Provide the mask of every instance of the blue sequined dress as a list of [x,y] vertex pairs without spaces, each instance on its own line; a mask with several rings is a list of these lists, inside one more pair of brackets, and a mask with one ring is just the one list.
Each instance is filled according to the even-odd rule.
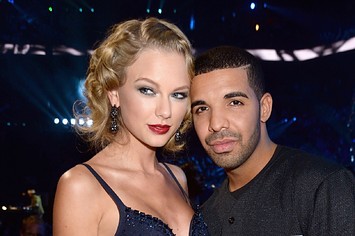
[[[90,165],[83,163],[88,169],[96,178],[105,190],[110,196],[116,204],[119,210],[120,215],[119,226],[114,236],[128,235],[133,236],[145,235],[143,236],[171,236],[175,235],[172,230],[168,225],[161,220],[156,217],[144,213],[126,206],[112,189]],[[191,221],[190,225],[190,229],[189,236],[209,236],[206,225],[199,210],[195,208],[195,213]],[[163,163],[166,168],[185,196],[187,197],[187,195],[183,189],[173,173],[167,165]]]

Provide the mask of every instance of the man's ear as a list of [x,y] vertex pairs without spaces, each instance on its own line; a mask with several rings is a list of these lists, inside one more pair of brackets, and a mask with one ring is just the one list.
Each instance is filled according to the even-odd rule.
[[273,100],[271,94],[269,93],[265,93],[260,100],[260,118],[261,122],[266,123],[269,118],[270,118],[272,111]]
[[120,103],[119,105],[119,97],[118,90],[110,90],[112,91],[108,91],[108,97],[112,106],[115,105],[117,106],[115,107],[119,107]]

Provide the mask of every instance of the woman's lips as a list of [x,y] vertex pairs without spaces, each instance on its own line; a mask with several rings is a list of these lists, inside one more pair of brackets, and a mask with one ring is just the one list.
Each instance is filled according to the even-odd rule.
[[148,125],[149,129],[155,133],[160,135],[165,134],[169,131],[170,127],[169,125]]

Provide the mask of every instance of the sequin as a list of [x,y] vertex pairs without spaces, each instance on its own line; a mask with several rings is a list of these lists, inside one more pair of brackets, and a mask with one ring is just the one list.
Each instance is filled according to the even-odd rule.
[[[151,216],[153,215],[146,214],[137,210],[133,210],[129,207],[126,207],[125,211],[126,213],[126,219],[125,217],[127,227],[130,228],[130,227],[139,229],[139,232],[144,232],[144,235],[150,235],[148,232],[154,233],[154,235],[174,236],[175,235],[172,230],[168,225],[156,217]],[[131,232],[131,229],[125,229],[131,233],[135,231],[135,229],[134,228]]]
[[193,217],[191,222],[189,236],[208,236],[211,234],[209,234],[207,226],[203,218],[202,214],[199,209],[200,208],[195,208],[195,213]]

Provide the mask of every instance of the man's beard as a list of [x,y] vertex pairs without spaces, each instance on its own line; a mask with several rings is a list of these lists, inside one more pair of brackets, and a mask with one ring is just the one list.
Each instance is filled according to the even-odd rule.
[[218,153],[213,152],[211,148],[208,148],[206,151],[215,164],[225,169],[226,170],[230,170],[235,169],[242,165],[243,163],[247,161],[256,148],[259,142],[260,138],[260,125],[259,120],[255,127],[254,131],[249,139],[244,145],[243,142],[243,138],[240,133],[235,133],[228,130],[224,130],[220,132],[212,134],[206,138],[206,143],[207,145],[212,141],[216,139],[221,139],[227,137],[231,137],[236,138],[240,146],[238,151],[216,154]]

